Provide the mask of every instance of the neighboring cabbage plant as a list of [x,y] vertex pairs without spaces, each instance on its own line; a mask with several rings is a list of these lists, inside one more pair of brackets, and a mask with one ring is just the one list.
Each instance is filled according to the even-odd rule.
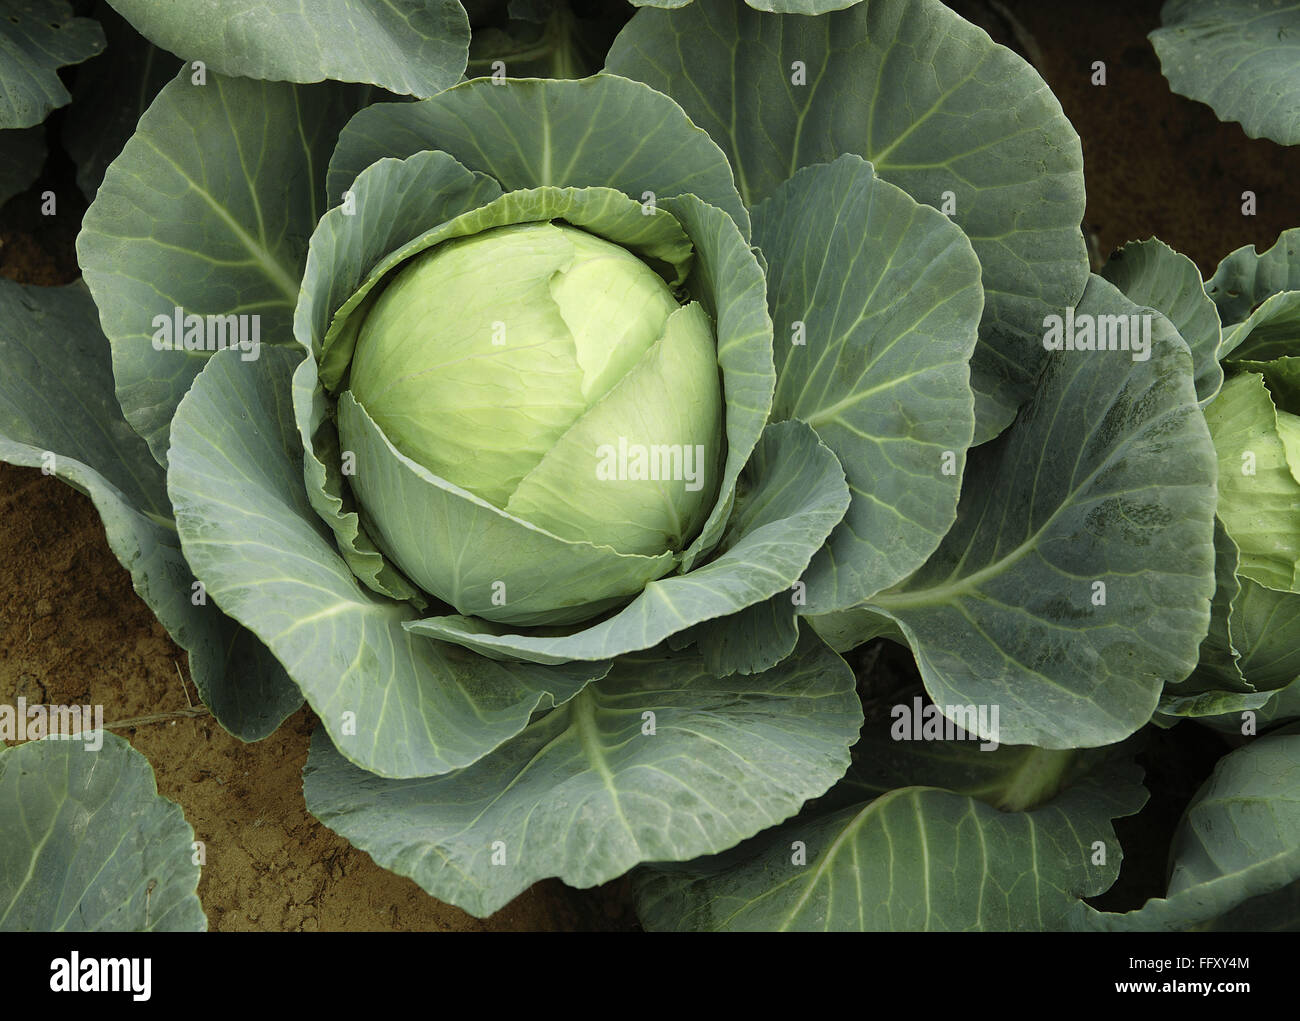
[[1156,240],[1133,243],[1116,252],[1104,272],[1134,300],[1162,310],[1183,334],[1196,359],[1197,388],[1217,456],[1216,586],[1209,632],[1202,646],[1197,669],[1185,682],[1168,686],[1160,706],[1163,718],[1197,717],[1222,730],[1248,735],[1300,718],[1300,490],[1300,229],[1291,229],[1263,254],[1250,245],[1230,253],[1204,284],[1193,262]]

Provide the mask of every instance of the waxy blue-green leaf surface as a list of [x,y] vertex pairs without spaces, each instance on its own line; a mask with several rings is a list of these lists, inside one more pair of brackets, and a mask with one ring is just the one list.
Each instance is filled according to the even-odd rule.
[[284,0],[175,0],[109,0],[110,4],[152,42],[188,61],[200,61],[223,75],[312,84],[326,79],[372,84],[402,95],[429,96],[456,83],[465,72],[471,26],[459,0]]
[[1126,913],[1097,912],[1089,907],[1080,913],[1081,927],[1128,931],[1294,930],[1297,923],[1297,895],[1300,891],[1300,733],[1283,733],[1255,738],[1223,758],[1188,806],[1172,844],[1169,886],[1166,897],[1149,900],[1142,908]]
[[773,404],[774,420],[798,419],[810,424],[843,464],[852,497],[849,512],[805,575],[808,614],[848,608],[913,573],[934,551],[955,517],[965,453],[974,432],[974,407],[968,369],[983,305],[979,263],[964,234],[945,217],[874,175],[871,166],[853,155],[802,170],[754,210],[754,236],[766,259],[778,378]]
[[334,202],[365,167],[385,156],[403,158],[422,150],[444,150],[469,169],[492,175],[506,191],[547,186],[615,188],[643,202],[689,193],[729,214],[747,238],[750,224],[725,156],[706,132],[695,126],[674,102],[644,84],[603,73],[580,81],[475,79],[419,103],[377,103],[358,113],[343,131],[329,166],[328,193]]
[[1300,3],[1283,0],[1167,0],[1161,11],[1161,26],[1149,35],[1172,91],[1211,106],[1220,120],[1239,122],[1248,136],[1268,138],[1285,146],[1300,143],[1300,78],[1295,71],[1300,62]]
[[[1214,575],[1215,456],[1193,385],[1193,362],[1186,346],[1163,316],[1152,312],[1150,358],[1136,361],[1131,351],[1053,351],[1033,397],[1000,440],[971,454],[956,523],[930,561],[900,585],[869,600],[867,608],[895,618],[911,646],[932,699],[939,704],[1000,705],[1002,742],[1055,748],[1096,746],[1120,741],[1149,721],[1164,683],[1180,681],[1191,672],[1208,625]],[[1132,316],[1140,311],[1111,285],[1094,276],[1076,314]]]
[[1226,336],[1229,328],[1247,319],[1254,309],[1270,297],[1281,292],[1300,290],[1300,226],[1282,232],[1274,244],[1261,253],[1252,244],[1238,248],[1224,258],[1206,284],[1206,291],[1218,308]]
[[1101,272],[1102,276],[1120,289],[1134,304],[1159,310],[1178,331],[1191,350],[1195,368],[1195,381],[1198,398],[1203,405],[1217,394],[1223,382],[1223,370],[1218,360],[1221,330],[1217,308],[1205,292],[1199,271],[1192,261],[1157,239],[1131,242],[1113,253]]
[[332,85],[310,87],[209,76],[205,85],[195,85],[184,69],[154,100],[120,155],[111,164],[85,217],[77,245],[78,258],[112,347],[117,393],[128,421],[144,437],[158,462],[165,464],[169,429],[175,408],[207,358],[207,351],[154,350],[155,315],[173,316],[177,306],[187,315],[260,315],[260,341],[265,346],[293,343],[292,320],[310,236],[324,209],[323,171],[337,133],[355,106],[358,90]]
[[30,127],[41,123],[52,110],[68,103],[71,97],[59,78],[58,68],[82,62],[103,50],[105,42],[103,32],[98,23],[90,18],[74,17],[71,4],[64,0],[9,0],[0,11],[0,130]]
[[722,679],[710,675],[697,654],[656,651],[622,658],[610,674],[558,709],[535,718],[523,732],[477,764],[444,777],[388,782],[350,767],[318,730],[305,772],[304,792],[310,812],[388,869],[412,878],[432,895],[480,916],[495,911],[536,881],[552,875],[581,888],[611,880],[644,860],[681,860],[722,849],[790,816],[808,799],[824,792],[843,773],[862,718],[851,670],[815,637],[806,634],[793,655],[766,673]]
[[[831,813],[806,815],[719,856],[677,866],[652,865],[637,875],[637,913],[650,931],[935,931],[1040,930],[1067,928],[1083,897],[1098,895],[1114,883],[1123,854],[1111,820],[1136,813],[1146,799],[1136,768],[1116,766],[1088,777],[1044,805],[1028,812],[1000,811],[975,797],[928,786],[906,786]],[[1104,850],[1104,861],[1098,861],[1098,843]]]
[[1031,66],[936,0],[876,0],[821,17],[763,15],[729,0],[699,0],[676,12],[641,9],[616,39],[607,59],[607,70],[646,82],[674,98],[727,151],[744,201],[753,205],[771,194],[800,167],[855,153],[870,161],[878,175],[936,209],[954,203],[953,220],[969,237],[982,266],[985,302],[980,344],[972,362],[972,384],[977,398],[977,441],[986,440],[1004,428],[1029,392],[1041,363],[1042,318],[1078,301],[1087,280],[1088,265],[1080,225],[1084,203],[1080,141],[1052,94]]
[[[194,832],[177,804],[159,795],[150,763],[120,737],[102,731],[89,739],[32,741],[0,752],[0,869],[0,932],[43,932],[205,931],[207,922],[196,892],[200,870],[193,858]],[[103,746],[93,751],[87,745],[100,741]]]

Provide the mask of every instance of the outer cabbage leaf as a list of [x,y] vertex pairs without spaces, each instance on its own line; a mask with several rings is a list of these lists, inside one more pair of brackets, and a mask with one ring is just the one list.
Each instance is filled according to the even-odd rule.
[[1271,928],[1295,930],[1300,918],[1300,734],[1284,733],[1258,738],[1224,757],[1190,803],[1174,838],[1168,893],[1137,910],[1121,914],[1097,912],[1089,908],[1081,912],[1081,927],[1131,931],[1257,931]]
[[128,422],[144,437],[156,459],[165,465],[169,429],[176,406],[203,365],[208,352],[153,349],[154,316],[172,316],[174,307],[195,315],[258,314],[262,345],[292,343],[292,320],[310,236],[324,209],[322,176],[330,145],[360,96],[356,90],[333,85],[311,88],[210,75],[206,85],[193,85],[184,69],[154,100],[120,155],[111,164],[87,213],[77,243],[78,258],[111,345],[118,397]]
[[1199,271],[1192,261],[1157,239],[1131,242],[1112,254],[1101,275],[1121,290],[1134,304],[1159,310],[1179,332],[1191,351],[1195,367],[1195,381],[1198,400],[1204,405],[1214,398],[1223,384],[1223,370],[1218,359],[1222,331],[1216,306],[1205,292]]
[[104,746],[93,752],[79,740],[46,739],[0,750],[0,817],[7,821],[0,833],[0,931],[53,932],[204,931],[207,923],[196,891],[200,868],[192,862],[191,846],[195,835],[178,805],[159,795],[150,763],[124,740],[112,734],[100,734]]
[[729,214],[747,239],[750,223],[725,155],[704,131],[695,126],[676,103],[642,83],[602,74],[578,81],[475,79],[419,103],[375,104],[359,112],[342,132],[329,166],[328,194],[335,201],[363,169],[384,156],[401,158],[426,149],[444,150],[470,169],[492,175],[506,192],[546,186],[615,188],[644,203],[689,193]]
[[[1134,361],[1132,351],[1055,351],[1034,395],[1005,435],[970,456],[956,522],[931,560],[905,582],[869,600],[865,609],[894,618],[911,645],[930,695],[941,706],[970,703],[1001,706],[1001,740],[1053,748],[1098,746],[1121,740],[1149,721],[1164,683],[1180,681],[1192,671],[1208,622],[1214,579],[1215,454],[1193,389],[1193,364],[1186,346],[1164,317],[1152,312],[1150,358]],[[1111,285],[1094,277],[1077,310],[1079,315],[1134,315],[1140,311]]]
[[1287,291],[1300,291],[1300,226],[1282,232],[1272,247],[1260,254],[1254,245],[1243,246],[1225,257],[1205,286],[1207,293],[1218,307],[1225,330],[1247,319],[1256,308],[1272,295]]
[[65,0],[22,0],[21,5],[9,3],[0,19],[0,130],[31,127],[41,123],[52,110],[68,103],[71,98],[56,72],[60,66],[80,63],[103,50],[105,43],[103,32],[98,23],[88,18],[74,17],[71,5]]
[[1042,360],[1042,318],[1077,302],[1087,281],[1088,263],[1080,226],[1084,203],[1080,141],[1055,99],[1031,66],[935,0],[877,0],[818,18],[758,14],[729,0],[701,0],[679,11],[640,10],[615,41],[607,59],[607,70],[641,80],[672,96],[728,152],[744,201],[757,204],[802,166],[830,161],[845,152],[870,160],[879,176],[909,192],[916,201],[938,207],[955,202],[954,220],[969,237],[982,266],[985,303],[980,343],[971,364],[979,443],[1001,431],[1030,392]]
[[[1136,813],[1147,798],[1135,766],[1117,763],[1101,768],[1030,811],[1001,811],[982,800],[987,792],[1010,783],[1036,752],[1007,746],[987,754],[939,741],[935,746],[905,745],[897,753],[906,774],[953,782],[959,793],[933,786],[904,786],[874,796],[872,780],[837,785],[828,803],[860,794],[872,799],[823,810],[823,801],[793,821],[721,855],[677,866],[656,864],[636,874],[637,912],[649,930],[909,931],[1040,930],[1069,928],[1083,897],[1100,894],[1116,880],[1123,854],[1111,820]],[[939,761],[915,763],[910,759],[934,753]]]
[[215,6],[208,0],[109,0],[110,4],[152,42],[188,61],[200,60],[223,75],[312,84],[326,79],[373,84],[402,95],[429,96],[459,81],[467,64],[470,24],[460,0],[314,0],[309,6],[297,0],[224,0]]
[[1265,137],[1284,145],[1300,144],[1300,81],[1294,72],[1300,61],[1300,3],[1277,0],[1167,0],[1161,11],[1162,26],[1149,35],[1172,91],[1211,106],[1220,120],[1239,122],[1249,137]]
[[677,860],[719,850],[793,814],[804,801],[825,791],[843,773],[862,718],[851,670],[813,635],[806,634],[793,655],[771,670],[747,678],[719,679],[710,674],[698,655],[657,650],[620,659],[611,673],[562,707],[534,719],[522,733],[476,765],[441,778],[403,781],[383,781],[347,765],[318,730],[305,771],[304,790],[310,812],[389,869],[412,878],[431,894],[480,916],[493,912],[539,879],[554,875],[579,888],[605,882],[646,860]]
[[[723,854],[679,865],[658,863],[641,870],[636,877],[637,910],[647,930],[1059,930],[1170,931],[1294,928],[1300,872],[1300,835],[1296,793],[1300,788],[1300,735],[1267,736],[1224,757],[1187,809],[1175,841],[1168,894],[1127,913],[1098,911],[1083,901],[1114,883],[1123,855],[1110,820],[1138,812],[1146,798],[1137,768],[1103,752],[1100,762],[1076,762],[1082,773],[1069,778],[1062,791],[1032,810],[996,810],[987,803],[990,793],[1005,790],[1038,751],[1006,747],[985,754],[951,742],[896,745],[892,769],[869,768],[865,780],[851,776],[795,820]],[[916,780],[951,784],[947,790],[932,786],[881,787],[908,774]],[[840,806],[858,793],[873,800]]]
[[874,175],[871,166],[855,156],[843,156],[831,164],[801,169],[754,210],[755,237],[769,264],[768,297],[773,320],[778,381],[773,403],[773,419],[797,418],[811,425],[842,463],[853,499],[848,513],[805,574],[808,614],[848,608],[907,577],[929,558],[955,519],[963,465],[974,427],[974,401],[969,384],[969,366],[983,302],[979,263],[965,236],[947,218]]

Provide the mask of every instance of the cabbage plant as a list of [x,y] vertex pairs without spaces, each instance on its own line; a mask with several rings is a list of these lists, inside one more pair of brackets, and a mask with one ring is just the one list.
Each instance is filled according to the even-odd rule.
[[[309,18],[296,3],[112,2],[148,41],[183,58],[102,174],[76,244],[84,282],[53,290],[0,282],[6,365],[0,457],[49,468],[97,502],[113,550],[188,659],[201,698],[228,731],[248,741],[266,736],[305,701],[319,717],[303,787],[309,811],[382,864],[468,911],[486,915],[544,876],[588,887],[634,870],[647,926],[1052,928],[1198,924],[1297,874],[1282,851],[1244,882],[1235,866],[1187,875],[1184,897],[1118,920],[1083,903],[1113,883],[1122,856],[1111,824],[1145,800],[1130,740],[1189,685],[1213,618],[1218,459],[1203,409],[1218,363],[1172,308],[1088,271],[1080,141],[1034,69],[936,1],[644,4],[613,41],[601,72],[570,80],[465,74],[474,12],[451,0],[327,0]],[[959,720],[968,737],[934,751],[877,733],[846,657],[882,635],[912,650],[941,734]],[[947,878],[1016,891],[978,903],[935,886]],[[790,883],[781,861],[794,841],[811,848],[814,866]],[[966,819],[1006,854],[996,862],[970,853]],[[1276,740],[1258,754],[1290,769],[1295,742]],[[868,851],[875,870],[861,880],[839,850]],[[1110,852],[1096,868],[1079,863],[1098,840]],[[1286,847],[1292,820],[1265,835]],[[1224,791],[1252,771],[1225,768]],[[948,862],[932,874],[922,844]]]

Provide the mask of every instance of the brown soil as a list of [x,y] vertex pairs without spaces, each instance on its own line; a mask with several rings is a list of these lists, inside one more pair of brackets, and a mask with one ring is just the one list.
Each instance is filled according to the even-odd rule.
[[[583,893],[553,881],[537,885],[491,918],[480,921],[432,899],[411,882],[381,869],[307,814],[301,792],[301,774],[315,717],[304,709],[266,741],[247,746],[226,734],[209,716],[182,716],[120,730],[153,763],[161,792],[180,803],[208,854],[198,892],[213,930],[532,930],[636,928],[625,881]],[[1083,138],[1088,190],[1087,222],[1104,253],[1127,240],[1157,235],[1210,271],[1223,255],[1242,244],[1271,245],[1280,230],[1300,223],[1300,150],[1248,139],[1237,125],[1219,123],[1208,108],[1171,94],[1144,35],[1158,23],[1159,0],[1087,5],[1007,0],[1003,8],[1026,29],[1041,55],[1040,68]],[[40,472],[0,464],[0,700],[103,704],[107,721],[189,710],[196,698],[184,658],[133,591],[128,577],[109,550],[89,500]],[[76,278],[73,243],[83,207],[71,186],[60,189],[60,216],[38,216],[40,185],[9,203],[0,214],[0,274],[28,283],[54,285]],[[989,0],[970,0],[995,35],[1013,43],[1006,16]],[[1259,215],[1242,217],[1240,193],[1248,188],[1258,195]],[[1092,61],[1106,61],[1108,85],[1090,85]]]

